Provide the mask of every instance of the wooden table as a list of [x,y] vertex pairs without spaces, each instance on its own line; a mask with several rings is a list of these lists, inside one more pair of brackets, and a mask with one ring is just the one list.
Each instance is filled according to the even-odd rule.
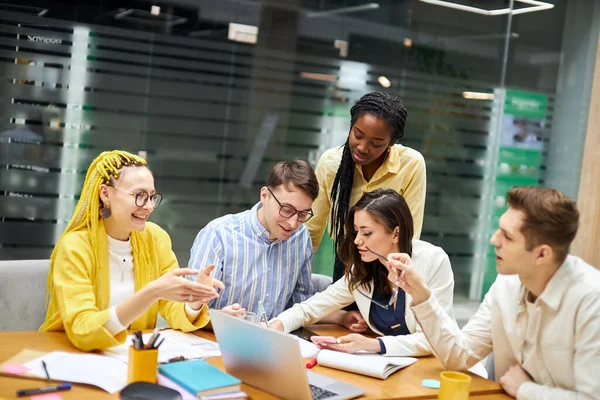
[[[395,373],[385,380],[377,379],[319,366],[314,367],[313,371],[351,384],[367,390],[366,398],[430,399],[436,399],[438,390],[421,387],[422,379],[439,379],[439,374],[443,369],[441,364],[432,356],[420,358],[418,362]],[[0,363],[10,359],[25,348],[47,352],[54,351],[66,351],[79,352],[70,343],[64,333],[26,332],[0,332]],[[45,382],[30,379],[0,376],[0,400],[17,398],[15,394],[17,390],[45,386]],[[62,393],[64,399],[88,399],[93,400],[118,399],[118,394],[111,395],[95,387],[79,384],[75,384],[71,390]],[[471,396],[499,394],[503,393],[501,387],[495,382],[471,374],[473,378],[471,385]],[[309,329],[321,335],[341,336],[349,332],[343,328],[333,325],[312,325]],[[275,397],[247,385],[243,384],[242,389],[253,399],[275,399]],[[222,359],[219,357],[206,360],[220,369],[224,369]],[[196,335],[211,340],[215,340],[214,334],[209,331],[198,331]],[[505,399],[509,397],[474,397],[479,400]]]

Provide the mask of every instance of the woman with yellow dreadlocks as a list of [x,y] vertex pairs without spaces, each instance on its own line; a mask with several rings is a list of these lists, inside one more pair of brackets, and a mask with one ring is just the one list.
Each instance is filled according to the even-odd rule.
[[[179,268],[168,234],[157,225],[146,220],[162,200],[162,195],[155,190],[153,176],[144,159],[121,150],[101,153],[89,167],[79,201],[71,221],[57,243],[51,257],[47,293],[49,297],[46,319],[39,331],[64,331],[75,346],[83,351],[100,350],[124,343],[127,329],[146,329],[155,327],[158,311],[175,328],[187,332],[203,327],[210,321],[205,303],[218,296],[216,289],[224,289],[223,283],[210,277],[213,265],[202,271]],[[198,274],[194,283],[183,276]]]

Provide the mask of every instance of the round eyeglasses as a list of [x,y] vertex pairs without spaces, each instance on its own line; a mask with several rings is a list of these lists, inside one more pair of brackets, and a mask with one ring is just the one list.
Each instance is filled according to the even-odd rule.
[[140,207],[144,207],[149,200],[155,210],[160,204],[162,200],[162,194],[158,193],[155,193],[151,195],[145,191],[141,191],[137,193],[132,192],[121,188],[116,186],[111,186],[124,192],[135,196],[135,202],[136,206]]
[[302,223],[307,221],[311,219],[314,215],[313,210],[307,211],[297,211],[294,207],[287,205],[283,205],[276,197],[271,190],[272,189],[267,188],[280,207],[279,213],[282,217],[286,218],[290,218],[295,215],[298,214],[297,220]]

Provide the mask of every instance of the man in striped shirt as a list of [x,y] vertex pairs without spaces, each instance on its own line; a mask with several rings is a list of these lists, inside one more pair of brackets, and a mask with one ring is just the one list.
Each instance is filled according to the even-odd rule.
[[311,281],[311,265],[313,252],[310,235],[304,224],[313,214],[311,207],[319,192],[319,185],[313,169],[305,160],[278,162],[271,170],[266,185],[260,190],[260,200],[252,209],[236,214],[225,215],[212,221],[198,233],[191,250],[189,267],[201,270],[213,263],[216,267],[212,275],[224,283],[226,288],[219,297],[210,301],[209,306],[236,315],[249,310],[258,314],[258,303],[262,301],[269,320],[294,304],[306,300],[314,293]]

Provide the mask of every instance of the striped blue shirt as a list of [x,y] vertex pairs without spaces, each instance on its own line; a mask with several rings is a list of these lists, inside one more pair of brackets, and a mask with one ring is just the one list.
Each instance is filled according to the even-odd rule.
[[211,308],[219,309],[237,302],[249,311],[258,313],[258,302],[262,300],[269,320],[294,304],[305,300],[314,294],[311,282],[311,265],[313,252],[310,235],[304,224],[286,240],[269,240],[269,233],[259,222],[257,212],[262,203],[258,202],[252,209],[236,214],[225,215],[212,221],[198,233],[191,250],[189,268],[202,269],[211,264],[215,265],[213,276],[225,283],[225,290],[221,292],[219,297],[208,303]]

